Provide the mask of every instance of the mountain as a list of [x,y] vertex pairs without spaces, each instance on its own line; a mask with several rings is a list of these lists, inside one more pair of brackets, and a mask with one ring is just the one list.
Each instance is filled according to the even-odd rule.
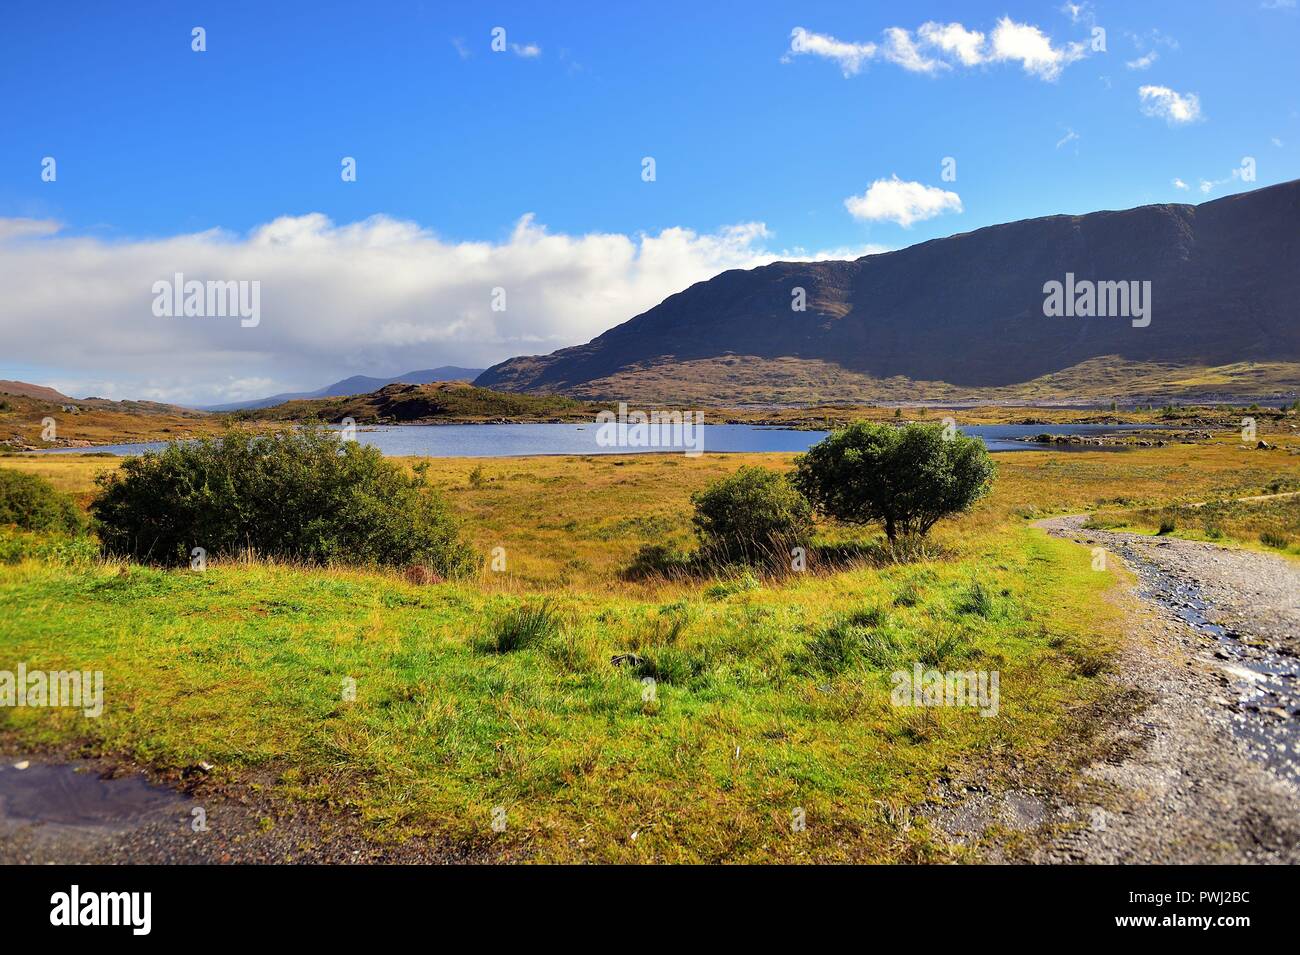
[[459,380],[470,381],[482,373],[482,369],[471,369],[452,366],[446,366],[438,368],[414,371],[390,378],[380,378],[356,375],[311,392],[279,394],[265,398],[204,407],[200,410],[220,412],[271,407],[288,401],[367,394],[394,383],[417,384]]
[[13,380],[0,380],[0,394],[6,394],[39,399],[44,401],[57,402],[69,402],[73,400],[54,389],[49,387]]
[[[486,370],[474,384],[502,390],[562,393],[592,399],[806,400],[814,394],[845,399],[921,392],[950,398],[969,393],[1009,395],[1032,385],[1066,393],[1099,388],[1098,373],[1106,375],[1106,388],[1129,390],[1156,381],[1173,389],[1236,387],[1235,369],[1255,387],[1300,387],[1300,240],[1300,180],[1195,205],[1165,204],[1079,215],[1059,215],[994,226],[852,261],[780,262],[749,270],[730,270],[669,297],[657,306],[584,344],[541,356],[514,358]],[[1150,322],[1142,328],[1126,317],[1046,317],[1045,283],[1067,281],[1067,272],[1080,282],[1150,282]],[[797,288],[806,290],[806,312],[791,309]]]

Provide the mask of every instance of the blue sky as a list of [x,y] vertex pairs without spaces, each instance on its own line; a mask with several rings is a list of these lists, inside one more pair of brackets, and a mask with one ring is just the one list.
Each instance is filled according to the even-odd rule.
[[[0,8],[0,204],[2,264],[8,258],[22,292],[0,324],[11,344],[0,357],[0,376],[37,375],[75,390],[198,401],[318,384],[352,373],[393,373],[428,364],[479,364],[583,341],[712,270],[790,255],[892,248],[1022,217],[1207,199],[1300,176],[1300,11],[1284,0],[1177,3],[805,3],[505,4],[469,3],[54,3]],[[263,281],[268,320],[255,329],[152,327],[146,278],[186,267]],[[354,262],[353,249],[388,249],[349,282],[370,289],[314,341],[309,333],[327,295],[289,294],[289,276]],[[468,274],[479,251],[494,261],[481,282],[522,290],[509,321],[486,312],[486,289],[420,284],[399,269],[386,281],[383,262],[412,262],[414,271]],[[41,311],[56,308],[118,330],[77,348],[80,331]],[[141,295],[118,294],[104,261],[140,268]],[[303,250],[311,264],[256,257],[257,249],[278,244]],[[641,240],[667,233],[679,248],[662,261]],[[343,156],[356,158],[357,181],[341,181]],[[51,329],[44,341],[20,333],[19,323]],[[42,182],[42,158],[56,159],[57,180]],[[206,52],[191,50],[193,27],[206,30]],[[505,28],[506,52],[490,49],[496,26]],[[642,181],[645,156],[655,158],[655,182]],[[955,178],[942,179],[944,158],[955,159]],[[565,275],[586,276],[566,293]],[[1252,159],[1254,182],[1239,172]]]

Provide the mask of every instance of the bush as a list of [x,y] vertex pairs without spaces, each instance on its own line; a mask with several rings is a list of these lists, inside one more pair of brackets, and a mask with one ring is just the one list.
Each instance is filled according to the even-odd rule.
[[1163,517],[1160,522],[1157,533],[1159,535],[1165,535],[1173,533],[1177,529],[1175,520],[1170,517]]
[[808,545],[813,531],[810,505],[791,485],[783,474],[764,468],[746,466],[691,497],[695,508],[693,524],[706,556],[715,561],[736,561],[753,562],[778,558],[788,562],[790,548]]
[[990,491],[996,469],[980,439],[958,435],[945,437],[943,426],[911,424],[901,428],[858,422],[835,432],[798,458],[792,482],[819,511],[842,522],[858,524],[881,523],[891,543],[901,535],[925,535],[939,519],[965,510]]
[[38,476],[3,467],[0,471],[0,525],[13,525],[23,530],[72,534],[80,533],[84,528],[85,522],[81,512],[70,497],[56,490],[49,482]]
[[420,469],[413,477],[370,446],[340,440],[330,431],[312,428],[260,436],[234,429],[221,438],[169,444],[163,451],[127,458],[118,472],[100,476],[101,490],[91,506],[107,553],[170,564],[188,561],[192,548],[201,547],[213,558],[250,550],[258,555],[320,564],[423,565],[445,576],[462,574],[477,566],[478,560],[461,538],[445,504],[427,483]]

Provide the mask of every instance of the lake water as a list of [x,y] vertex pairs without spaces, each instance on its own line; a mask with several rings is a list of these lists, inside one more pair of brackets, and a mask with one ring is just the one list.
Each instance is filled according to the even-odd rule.
[[[389,426],[358,429],[357,440],[378,447],[386,456],[475,457],[501,457],[531,455],[578,455],[648,453],[667,451],[682,454],[682,449],[623,447],[603,447],[597,444],[598,425],[592,424],[482,424]],[[803,452],[826,436],[826,431],[805,431],[740,424],[700,425],[704,453],[753,452]],[[1047,432],[1060,435],[1101,435],[1145,430],[1138,425],[1031,425],[958,426],[962,433],[980,437],[991,451],[1049,450],[1059,452],[1121,450],[1116,448],[1081,445],[1039,445],[1015,439]],[[47,450],[38,453],[103,453],[127,455],[163,448],[163,442]]]

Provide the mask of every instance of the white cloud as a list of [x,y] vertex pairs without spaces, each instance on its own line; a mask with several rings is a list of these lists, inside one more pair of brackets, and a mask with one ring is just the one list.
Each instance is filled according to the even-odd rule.
[[535,58],[540,57],[542,51],[540,46],[535,43],[519,44],[511,42],[510,46],[513,52],[517,55],[524,58]]
[[1061,139],[1057,141],[1055,149],[1059,149],[1063,146],[1073,141],[1076,141],[1080,139],[1079,135],[1072,129],[1067,129],[1066,133]]
[[[1243,180],[1244,165],[1233,169],[1227,177],[1215,180],[1201,179],[1199,183],[1200,191],[1204,194],[1208,194],[1216,188],[1239,180],[1248,181],[1253,181],[1254,165],[1252,160],[1250,160],[1251,179]],[[1247,162],[1247,158],[1243,158],[1243,165]]]
[[833,37],[808,31],[801,27],[795,27],[791,33],[791,45],[787,56],[807,54],[831,59],[837,63],[846,77],[857,74],[863,64],[873,58],[877,49],[875,43],[851,43],[838,40]]
[[863,195],[849,197],[843,201],[847,209],[855,219],[870,221],[892,221],[906,228],[918,221],[926,220],[947,212],[962,212],[962,203],[957,193],[911,181],[902,181],[895,175],[888,179],[875,180]]
[[[581,343],[695,283],[732,268],[748,268],[779,260],[855,257],[881,248],[782,251],[762,223],[744,223],[705,233],[672,227],[655,234],[554,234],[525,214],[501,241],[448,241],[415,223],[381,216],[338,225],[319,214],[277,218],[241,236],[217,230],[156,239],[113,241],[58,234],[55,223],[0,218],[0,287],[6,291],[0,318],[1,364],[48,368],[68,392],[202,404],[320,386],[351,374],[390,374],[447,364],[479,368],[510,357]],[[237,318],[159,318],[152,315],[153,284],[181,272],[187,279],[261,282],[261,324],[244,329]],[[506,312],[491,311],[494,287],[506,289]]]
[[973,67],[992,62],[1019,62],[1027,73],[1048,81],[1056,80],[1065,67],[1087,55],[1087,44],[1074,41],[1058,47],[1038,27],[1003,17],[998,22],[988,43],[984,33],[968,29],[960,23],[941,24],[933,21],[922,24],[915,36],[906,29],[895,26],[884,30],[882,43],[851,43],[796,27],[791,34],[791,46],[782,59],[788,63],[794,55],[814,55],[833,60],[847,77],[857,74],[863,65],[876,58],[883,58],[910,71],[932,74],[959,66]]
[[25,218],[0,219],[0,242],[8,240],[52,235],[60,231],[60,224],[54,221]]
[[1133,70],[1147,70],[1159,57],[1159,53],[1153,50],[1134,60],[1126,61],[1126,68]]
[[950,68],[948,64],[938,60],[924,56],[919,50],[909,31],[895,26],[885,30],[885,43],[882,49],[885,58],[911,72],[933,73],[939,70]]
[[1085,23],[1090,25],[1095,24],[1096,18],[1092,3],[1086,2],[1078,3],[1066,2],[1060,10],[1069,17],[1072,23]]
[[992,59],[1006,61],[1019,61],[1026,72],[1048,81],[1056,80],[1064,68],[1085,55],[1086,44],[1076,42],[1060,47],[1053,46],[1050,39],[1037,28],[1031,25],[1017,23],[1004,16],[998,22],[992,34]]
[[964,66],[974,66],[983,63],[986,59],[983,49],[985,35],[981,32],[968,30],[960,23],[941,24],[934,22],[928,22],[919,27],[918,34],[925,43],[957,59]]
[[1271,137],[1271,144],[1278,148],[1283,148],[1283,142],[1280,138],[1276,137]]
[[1202,118],[1198,95],[1194,93],[1181,94],[1167,87],[1150,85],[1138,88],[1142,112],[1146,115],[1163,118],[1171,125],[1180,125],[1194,122]]
[[1179,178],[1174,178],[1170,183],[1177,189],[1185,191],[1189,189],[1188,183]]
[[462,60],[468,59],[472,56],[472,52],[461,37],[452,37],[451,42],[457,53]]

